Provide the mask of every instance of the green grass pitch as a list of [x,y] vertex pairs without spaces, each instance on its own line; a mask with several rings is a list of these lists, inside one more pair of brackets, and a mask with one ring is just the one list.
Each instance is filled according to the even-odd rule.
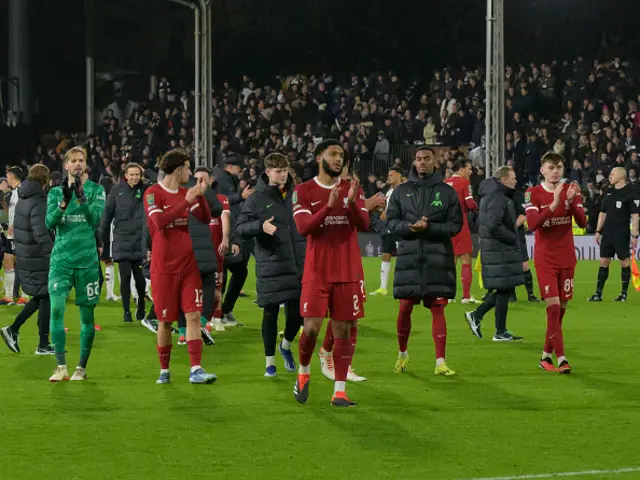
[[[138,324],[123,325],[120,304],[101,303],[95,316],[105,331],[98,332],[86,383],[51,384],[46,381],[56,365],[53,357],[35,357],[36,322],[34,317],[22,329],[20,356],[0,345],[0,479],[96,480],[101,479],[283,479],[296,478],[387,479],[463,479],[640,467],[640,357],[637,352],[640,335],[639,294],[632,290],[627,305],[611,302],[619,292],[619,266],[613,264],[603,304],[586,303],[595,286],[597,262],[580,262],[576,274],[575,296],[565,319],[565,343],[575,373],[565,376],[538,371],[537,364],[544,340],[545,316],[543,304],[528,304],[521,288],[519,302],[510,306],[508,327],[526,339],[519,344],[496,344],[491,341],[493,314],[486,318],[483,341],[472,336],[462,316],[466,306],[454,304],[447,307],[448,333],[447,362],[459,375],[453,378],[435,378],[429,311],[415,308],[409,350],[412,359],[407,374],[391,373],[398,352],[395,331],[397,304],[392,298],[369,297],[354,361],[354,369],[370,381],[349,385],[348,392],[360,405],[352,410],[336,410],[329,405],[333,385],[321,375],[316,355],[313,361],[310,401],[299,406],[291,396],[295,375],[286,373],[279,357],[277,378],[263,378],[264,362],[260,330],[261,312],[249,299],[240,299],[235,313],[247,326],[216,334],[217,346],[205,349],[203,365],[220,377],[211,387],[188,384],[188,352],[174,340],[171,386],[154,385],[159,368],[153,335]],[[79,354],[79,317],[75,306],[67,304],[69,365],[74,366]],[[364,259],[369,292],[379,285],[379,260]],[[6,326],[19,311],[19,307],[0,307],[0,324]],[[576,476],[571,478],[640,478],[638,471],[616,475]],[[252,273],[245,289],[255,298]],[[474,295],[481,297],[474,277]]]

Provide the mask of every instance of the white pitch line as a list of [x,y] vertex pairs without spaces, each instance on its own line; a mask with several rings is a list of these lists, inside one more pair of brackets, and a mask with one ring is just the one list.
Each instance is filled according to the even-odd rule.
[[591,476],[596,475],[618,475],[628,473],[640,472],[640,468],[621,468],[623,469],[607,470],[588,470],[577,472],[562,472],[556,473],[536,474],[512,476],[500,477],[487,477],[468,479],[466,480],[521,480],[540,479],[564,477]]

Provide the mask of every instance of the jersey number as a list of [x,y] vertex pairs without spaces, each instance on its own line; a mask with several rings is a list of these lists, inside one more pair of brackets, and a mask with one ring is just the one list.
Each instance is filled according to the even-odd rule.
[[99,282],[94,282],[86,285],[86,289],[87,297],[90,298],[94,298],[98,296],[99,296],[100,291]]
[[358,295],[353,295],[353,307],[354,315],[360,312],[360,303]]
[[574,279],[566,279],[564,283],[564,291],[567,293],[571,292],[573,290],[574,284]]
[[202,305],[203,291],[202,289],[195,289],[195,300],[196,306],[200,306]]

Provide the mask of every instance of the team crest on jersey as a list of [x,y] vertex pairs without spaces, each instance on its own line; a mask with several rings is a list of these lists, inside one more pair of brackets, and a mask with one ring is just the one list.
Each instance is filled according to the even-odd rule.
[[531,192],[529,191],[528,190],[525,194],[525,202],[528,203],[530,202],[531,198]]
[[298,197],[297,195],[297,191],[294,191],[292,197],[292,202],[293,204],[297,204]]
[[622,202],[620,201],[616,201],[616,208],[619,209],[622,207]]
[[443,205],[443,203],[440,199],[440,192],[435,192],[435,197],[433,201],[431,202],[431,206],[440,207],[444,206]]
[[347,208],[348,206],[348,197],[344,197],[343,201],[344,203],[344,207]]
[[149,204],[153,204],[154,202],[154,194],[148,194],[146,197],[148,205]]

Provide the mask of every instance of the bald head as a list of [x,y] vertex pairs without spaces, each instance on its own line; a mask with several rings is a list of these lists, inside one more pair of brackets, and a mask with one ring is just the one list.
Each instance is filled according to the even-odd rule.
[[612,169],[610,174],[609,179],[610,184],[615,186],[619,188],[626,184],[627,176],[626,169],[622,167],[616,167]]

